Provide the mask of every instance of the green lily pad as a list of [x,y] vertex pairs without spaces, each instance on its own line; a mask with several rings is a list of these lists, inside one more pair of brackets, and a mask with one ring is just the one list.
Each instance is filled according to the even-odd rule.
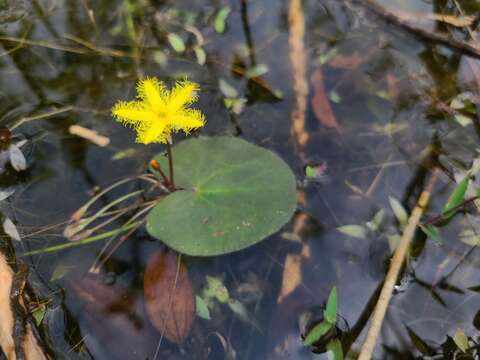
[[[238,138],[224,136],[213,138],[192,138],[177,144],[173,149],[175,183],[178,190],[163,198],[148,215],[146,227],[150,235],[162,241],[175,250],[185,254],[197,256],[209,256],[225,254],[247,248],[279,230],[291,217],[296,207],[296,183],[294,175],[286,163],[272,152]],[[162,153],[154,157],[163,169],[168,169],[167,159]]]

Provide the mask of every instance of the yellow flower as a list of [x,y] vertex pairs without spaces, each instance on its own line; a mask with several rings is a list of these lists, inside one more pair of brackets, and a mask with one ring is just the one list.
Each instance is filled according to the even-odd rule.
[[192,130],[202,127],[205,123],[203,114],[199,110],[187,108],[198,99],[196,93],[199,89],[199,85],[195,83],[185,80],[177,82],[174,88],[170,92],[162,82],[155,78],[146,78],[137,83],[138,100],[126,102],[122,101],[117,103],[112,109],[112,113],[116,119],[125,125],[130,126],[136,130],[137,134],[137,142],[145,144],[154,143],[166,143],[170,141],[172,132],[181,130],[188,134]]

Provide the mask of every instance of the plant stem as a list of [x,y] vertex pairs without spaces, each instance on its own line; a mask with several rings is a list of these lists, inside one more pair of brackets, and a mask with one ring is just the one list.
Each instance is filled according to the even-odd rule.
[[439,222],[443,220],[446,220],[452,216],[459,210],[468,204],[475,201],[479,199],[479,196],[475,196],[463,200],[460,204],[441,214],[423,223],[423,225],[434,225]]
[[151,160],[150,164],[161,176],[163,180],[163,183],[170,191],[172,187],[170,181],[165,174],[161,168],[159,163],[155,160]]
[[49,247],[26,252],[21,255],[24,256],[29,256],[44,253],[48,253],[65,249],[97,241],[114,236],[120,233],[125,232],[138,225],[141,221],[137,221],[129,224],[124,224],[123,226],[113,230],[107,231],[103,233],[90,237],[84,239],[76,242],[70,242],[57,245]]
[[169,142],[167,142],[166,146],[167,154],[169,165],[169,173],[170,177],[169,180],[171,188],[171,191],[175,191],[176,189],[175,183],[174,180],[173,159],[171,148],[171,146]]

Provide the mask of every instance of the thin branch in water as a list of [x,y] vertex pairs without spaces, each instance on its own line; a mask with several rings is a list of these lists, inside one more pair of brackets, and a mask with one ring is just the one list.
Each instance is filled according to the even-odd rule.
[[[101,47],[96,47],[92,44],[84,41],[83,47],[76,47],[64,45],[57,44],[42,40],[32,40],[21,38],[5,36],[0,36],[0,41],[18,43],[24,45],[36,46],[61,51],[83,55],[87,55],[94,54],[102,56],[122,57],[129,58],[135,57],[133,55],[117,50]],[[82,39],[76,38],[76,42],[80,44],[79,40],[82,41]],[[74,41],[72,38],[68,40]]]
[[24,124],[32,121],[44,119],[57,115],[67,112],[72,111],[74,107],[70,106],[68,106],[61,108],[57,109],[47,112],[27,117],[24,117],[20,119],[8,129],[11,131]]
[[304,38],[305,30],[305,21],[302,4],[300,0],[290,0],[288,19],[290,32],[288,40],[290,48],[289,54],[292,67],[293,83],[293,88],[295,96],[295,101],[293,110],[291,114],[292,122],[292,134],[294,135],[298,152],[302,160],[304,160],[305,154],[305,148],[309,139],[309,135],[306,126],[306,120],[307,100],[309,89],[306,77],[306,62]]
[[422,215],[429,202],[433,187],[437,180],[439,173],[438,168],[434,167],[432,174],[419,199],[409,219],[401,238],[398,246],[395,251],[387,274],[376,306],[373,315],[367,337],[362,347],[358,360],[371,360],[374,350],[392,294],[395,285],[402,266],[404,262],[409,248],[420,221]]

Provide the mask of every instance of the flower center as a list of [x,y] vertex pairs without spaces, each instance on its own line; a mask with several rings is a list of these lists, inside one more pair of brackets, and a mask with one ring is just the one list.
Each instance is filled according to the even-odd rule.
[[167,116],[167,112],[163,110],[158,111],[156,112],[157,116],[161,118],[165,118]]

